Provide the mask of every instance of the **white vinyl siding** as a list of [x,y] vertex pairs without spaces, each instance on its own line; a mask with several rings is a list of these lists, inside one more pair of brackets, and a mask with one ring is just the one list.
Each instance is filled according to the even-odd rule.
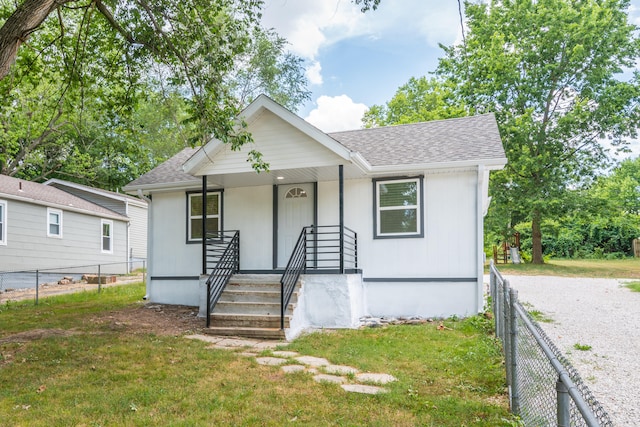
[[3,200],[0,200],[0,245],[7,245],[7,202]]
[[47,237],[63,238],[63,212],[60,210],[49,208],[47,208]]
[[[189,242],[202,241],[202,193],[190,193],[188,196],[188,232],[187,239]],[[221,192],[207,192],[206,223],[207,233],[214,233],[221,230]]]
[[374,180],[375,202],[375,222],[376,226],[375,237],[405,237],[422,235],[422,211],[421,188],[421,178],[413,178],[409,179],[387,180]]
[[112,239],[113,235],[113,221],[103,219],[101,222],[101,249],[102,253],[113,253],[113,243]]

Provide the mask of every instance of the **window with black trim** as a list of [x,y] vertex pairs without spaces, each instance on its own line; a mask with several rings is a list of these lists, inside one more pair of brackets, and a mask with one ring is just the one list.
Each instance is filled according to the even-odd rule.
[[374,180],[375,205],[374,220],[374,238],[397,237],[423,237],[422,202],[422,177],[412,178],[394,179]]
[[50,237],[62,238],[63,215],[62,211],[57,209],[47,208],[47,236]]
[[[203,200],[202,193],[188,193],[188,211],[187,240],[190,242],[202,241],[202,216]],[[207,233],[215,233],[221,230],[221,192],[207,192],[206,221],[206,227]]]
[[0,245],[7,245],[7,202],[0,199]]

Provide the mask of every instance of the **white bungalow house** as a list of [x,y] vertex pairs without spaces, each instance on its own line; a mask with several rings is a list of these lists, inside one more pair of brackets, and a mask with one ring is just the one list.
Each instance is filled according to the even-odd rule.
[[[118,193],[88,186],[64,180],[56,179],[50,179],[43,184],[54,187],[125,216],[129,219],[127,230],[127,237],[126,241],[128,257],[132,262],[145,260],[147,256],[147,231],[148,225],[147,221],[148,207],[145,200],[122,193]],[[135,265],[142,265],[140,262]]]
[[61,273],[77,271],[70,267],[103,264],[103,273],[126,273],[128,257],[127,248],[127,231],[129,220],[126,216],[51,186],[2,175],[0,175],[0,272],[7,272],[57,269]]
[[[326,134],[265,96],[260,96],[240,114],[255,142],[237,151],[215,139],[199,149],[186,149],[125,187],[125,191],[143,193],[151,198],[150,215],[148,297],[153,302],[200,306],[201,312],[217,328],[216,332],[238,335],[265,335],[268,328],[278,329],[290,338],[306,328],[358,326],[361,316],[417,316],[430,317],[463,316],[478,313],[483,307],[483,218],[488,206],[488,180],[490,171],[504,168],[506,160],[494,115],[490,114],[439,121]],[[254,274],[275,274],[278,296],[271,301],[255,301],[241,308],[243,300],[267,291],[256,282],[268,282],[272,276],[258,276]],[[248,150],[258,150],[270,167],[269,172],[255,173],[247,159]],[[233,313],[239,316],[234,323],[230,318]]]

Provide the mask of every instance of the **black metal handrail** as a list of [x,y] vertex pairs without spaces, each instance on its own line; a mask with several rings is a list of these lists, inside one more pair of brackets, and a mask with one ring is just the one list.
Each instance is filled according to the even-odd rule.
[[207,264],[210,258],[216,262],[215,266],[206,282],[207,290],[207,317],[206,326],[210,326],[210,316],[221,294],[228,283],[231,276],[239,271],[240,253],[240,231],[220,231],[222,232],[207,234]]
[[341,228],[339,225],[328,225],[326,226],[310,226],[304,228],[306,234],[307,246],[306,250],[307,254],[307,269],[324,270],[332,270],[342,274],[348,269],[358,269],[358,254],[357,233],[353,230],[345,226]]
[[284,330],[284,321],[286,309],[289,303],[299,277],[306,268],[306,227],[304,227],[301,232],[280,281],[281,283],[281,320],[280,325],[282,330]]

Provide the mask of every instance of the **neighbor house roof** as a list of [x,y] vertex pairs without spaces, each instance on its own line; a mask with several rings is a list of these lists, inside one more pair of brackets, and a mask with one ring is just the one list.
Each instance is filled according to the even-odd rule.
[[42,184],[11,177],[4,175],[0,175],[0,197],[10,199],[57,208],[64,210],[73,211],[106,218],[122,220],[128,220],[128,218],[115,212],[54,187]]
[[98,188],[92,187],[77,183],[53,178],[43,183],[45,185],[52,186],[64,190],[67,188],[79,190],[82,192],[91,193],[114,200],[132,203],[142,207],[146,207],[148,203],[139,198],[127,194],[115,192]]
[[327,134],[352,150],[359,153],[373,166],[424,164],[472,161],[503,160],[505,156],[494,114],[484,114],[475,116],[384,127],[338,132]]

